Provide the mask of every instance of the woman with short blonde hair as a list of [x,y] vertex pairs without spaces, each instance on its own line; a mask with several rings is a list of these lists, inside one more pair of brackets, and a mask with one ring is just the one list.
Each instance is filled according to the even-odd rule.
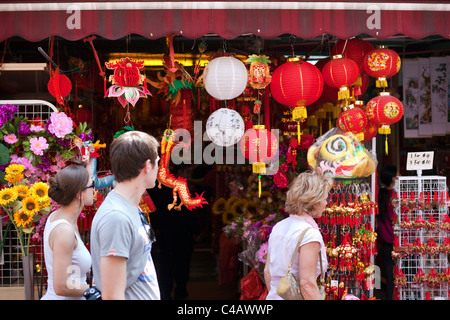
[[332,178],[315,171],[305,171],[295,178],[289,187],[285,207],[290,216],[276,224],[272,230],[269,240],[269,246],[266,264],[264,271],[265,281],[269,291],[267,299],[272,300],[283,299],[275,293],[281,277],[285,275],[300,236],[304,230],[308,228],[298,250],[298,258],[293,260],[292,273],[300,279],[300,289],[305,300],[322,300],[317,284],[317,278],[322,272],[326,272],[327,264],[325,246],[317,224],[314,219],[320,218],[328,202],[328,194],[334,183]]

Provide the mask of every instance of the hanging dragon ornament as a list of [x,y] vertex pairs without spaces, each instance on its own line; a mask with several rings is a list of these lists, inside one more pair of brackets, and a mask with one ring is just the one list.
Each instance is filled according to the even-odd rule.
[[[185,178],[181,177],[176,178],[170,173],[169,168],[171,153],[174,146],[174,131],[171,129],[166,129],[162,137],[161,144],[161,157],[158,170],[157,177],[160,189],[162,184],[173,189],[173,202],[168,205],[168,209],[170,210],[174,209],[180,211],[182,206],[185,205],[190,210],[201,206],[208,203],[203,197],[203,193],[199,196],[197,193],[195,198],[192,198]],[[179,196],[181,203],[176,206]]]
[[[144,67],[144,61],[136,61],[133,59],[126,57],[114,62],[106,62],[105,64],[107,68],[114,71],[113,75],[110,76],[109,79],[113,85],[107,90],[106,97],[115,97],[124,108],[130,104],[134,107],[141,97],[147,97],[147,95],[151,95],[147,88],[146,81],[146,76],[140,72]],[[127,109],[127,115],[129,118],[129,108]],[[129,125],[129,119],[125,121]]]

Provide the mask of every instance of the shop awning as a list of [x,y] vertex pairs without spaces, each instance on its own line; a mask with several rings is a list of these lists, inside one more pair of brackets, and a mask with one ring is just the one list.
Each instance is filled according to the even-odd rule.
[[78,40],[91,35],[96,35],[109,39],[117,39],[130,34],[135,34],[154,39],[173,33],[182,35],[189,38],[197,38],[210,33],[229,39],[245,34],[255,34],[267,39],[288,33],[304,39],[309,39],[325,34],[330,34],[340,38],[347,38],[364,34],[381,39],[400,34],[417,39],[436,34],[450,39],[450,4],[446,1],[430,1],[422,0],[369,2],[365,1],[281,1],[277,2],[259,1],[90,1],[62,1],[58,2],[42,0],[15,1],[0,1],[0,41],[13,36],[19,36],[30,41],[38,41],[51,36],[59,36],[69,40]]

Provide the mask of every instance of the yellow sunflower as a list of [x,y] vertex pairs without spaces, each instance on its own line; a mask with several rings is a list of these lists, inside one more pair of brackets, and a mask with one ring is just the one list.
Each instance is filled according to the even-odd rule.
[[30,214],[30,215],[25,213],[20,210],[17,210],[13,217],[14,219],[14,221],[18,227],[22,227],[21,226],[25,227],[32,221],[34,214],[35,213]]
[[226,201],[225,208],[226,211],[230,211],[232,206],[237,200],[242,199],[236,196],[233,196],[231,197]]
[[6,205],[4,206],[11,204],[16,200],[18,195],[15,189],[13,188],[5,188],[1,190],[0,191],[0,205]]
[[34,213],[40,210],[40,205],[38,201],[33,197],[31,196],[29,196],[22,200],[22,211],[28,215],[34,215]]
[[217,199],[214,204],[213,203],[212,210],[213,214],[218,215],[222,214],[225,210],[226,201],[225,198],[221,197],[222,198]]
[[21,173],[17,173],[19,174],[6,174],[5,176],[5,180],[13,184],[20,181],[24,178],[24,175]]
[[31,188],[31,195],[40,203],[45,203],[49,201],[50,199],[48,195],[48,191],[49,187],[46,183],[42,182],[36,182]]
[[21,199],[25,198],[30,195],[30,190],[28,186],[26,185],[19,184],[14,187],[18,195],[19,199]]
[[248,200],[244,199],[240,199],[236,201],[233,204],[231,208],[231,212],[236,216],[239,216],[247,213]]
[[222,215],[222,220],[224,224],[230,224],[234,221],[233,220],[235,217],[234,213],[230,211],[225,211]]
[[9,175],[17,175],[22,174],[25,168],[25,166],[18,164],[11,164],[5,169],[5,173]]

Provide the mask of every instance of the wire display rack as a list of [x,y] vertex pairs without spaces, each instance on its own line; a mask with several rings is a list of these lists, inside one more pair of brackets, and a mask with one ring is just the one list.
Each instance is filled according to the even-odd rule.
[[397,177],[395,185],[396,196],[393,201],[397,218],[397,222],[394,227],[396,238],[393,257],[396,258],[396,270],[394,274],[396,278],[397,298],[401,300],[436,300],[441,299],[448,300],[448,230],[445,226],[448,215],[448,199],[446,177],[438,176],[409,176],[407,177]]
[[[24,294],[17,289],[24,286],[23,277],[23,272],[21,258],[20,247],[16,231],[13,226],[7,224],[3,217],[0,217],[0,243],[3,242],[3,249],[0,255],[0,300],[9,299],[22,299]],[[52,104],[43,100],[0,100],[0,105],[7,104],[18,106],[19,108],[15,115],[28,117],[29,124],[36,122],[45,121],[49,118],[51,113],[59,110]],[[30,251],[34,253],[34,262],[35,270],[39,271],[34,273],[35,281],[35,293],[40,296],[43,283],[46,283],[46,279],[44,267],[43,243],[39,244],[31,245]]]

